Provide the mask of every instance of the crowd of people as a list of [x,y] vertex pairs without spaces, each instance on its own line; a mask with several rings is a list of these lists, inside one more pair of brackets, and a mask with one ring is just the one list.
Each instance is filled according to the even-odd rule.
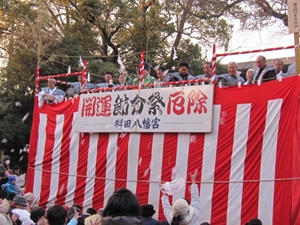
[[[109,199],[104,208],[99,209],[89,208],[83,214],[81,205],[75,204],[70,207],[63,205],[54,205],[46,209],[45,206],[40,205],[35,196],[31,193],[25,193],[21,192],[21,188],[15,185],[12,172],[9,166],[10,156],[5,156],[2,164],[0,164],[0,172],[4,172],[1,179],[2,187],[0,190],[0,224],[3,225],[210,225],[209,222],[200,221],[201,210],[200,207],[200,198],[197,183],[196,185],[197,169],[191,176],[192,185],[191,186],[191,201],[185,198],[180,198],[175,201],[173,205],[170,205],[169,198],[163,191],[161,200],[165,218],[165,221],[159,221],[153,218],[156,212],[152,204],[148,204],[140,205],[136,196],[129,190],[125,188],[121,188],[115,191]],[[261,221],[255,218],[248,222],[247,225],[262,225]],[[8,183],[14,186],[14,188],[8,188]]]
[[39,102],[39,107],[43,106],[45,102],[49,104],[57,103],[63,101],[65,97],[72,97],[76,94],[80,94],[83,89],[108,88],[137,85],[144,85],[143,88],[158,87],[164,87],[163,82],[168,82],[190,80],[200,79],[203,78],[205,84],[217,83],[219,87],[227,86],[248,85],[279,79],[279,80],[288,76],[296,74],[295,67],[295,63],[291,65],[286,74],[282,71],[284,64],[282,60],[275,60],[272,66],[268,66],[266,58],[261,55],[256,58],[256,68],[248,70],[243,78],[238,70],[237,62],[232,62],[228,63],[228,73],[214,76],[212,74],[212,64],[209,62],[205,62],[203,66],[204,74],[200,75],[194,76],[189,73],[189,65],[186,61],[179,64],[179,71],[174,73],[169,73],[169,70],[161,66],[156,66],[155,69],[157,78],[151,76],[151,65],[145,61],[142,79],[140,77],[132,78],[128,76],[126,71],[124,70],[119,74],[117,83],[114,82],[113,72],[107,72],[104,76],[104,81],[96,84],[88,83],[83,84],[82,76],[78,76],[78,82],[72,82],[70,87],[66,92],[56,87],[56,80],[52,78],[48,80],[48,87],[42,89],[38,96]]

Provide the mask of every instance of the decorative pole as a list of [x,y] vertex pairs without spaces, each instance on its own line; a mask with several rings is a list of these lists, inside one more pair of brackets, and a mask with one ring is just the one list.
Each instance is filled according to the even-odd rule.
[[87,75],[86,68],[87,62],[85,59],[83,62],[82,78],[82,83],[83,89],[85,89],[87,80]]
[[211,80],[213,84],[214,83],[216,82],[216,45],[214,42],[213,47],[212,62],[212,76]]
[[144,64],[144,52],[141,52],[140,63],[139,69],[140,77],[140,86],[143,82],[143,78]]
[[35,88],[35,96],[37,96],[39,91],[39,82],[40,72],[40,68],[37,68],[36,71]]

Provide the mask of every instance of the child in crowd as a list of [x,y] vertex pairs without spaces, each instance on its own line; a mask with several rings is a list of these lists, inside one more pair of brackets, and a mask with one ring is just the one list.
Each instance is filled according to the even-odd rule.
[[20,194],[21,192],[17,186],[16,187],[15,181],[16,183],[16,178],[13,176],[9,176],[8,178],[8,182],[4,184],[1,186],[3,190],[5,190],[8,194],[12,193],[10,194]]

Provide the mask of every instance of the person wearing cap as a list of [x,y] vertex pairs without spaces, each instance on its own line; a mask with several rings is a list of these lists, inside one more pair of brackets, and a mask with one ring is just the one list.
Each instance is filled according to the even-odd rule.
[[[150,75],[151,69],[151,65],[149,63],[145,62],[144,64],[143,75],[142,82],[140,83],[140,78],[134,78],[132,82],[134,84],[139,85],[137,84],[143,84],[145,85],[150,84],[154,84],[155,80],[155,78],[154,77]],[[152,86],[144,86],[144,88],[152,88]]]
[[152,218],[156,211],[154,210],[154,206],[151,204],[146,204],[141,206],[141,215],[143,219],[144,223],[144,225],[166,225],[169,224],[165,221],[166,222],[160,222]]
[[8,182],[4,184],[1,186],[3,190],[4,189],[7,193],[12,193],[17,194],[21,193],[21,192],[17,186],[16,187],[15,181],[16,183],[16,178],[13,176],[9,176],[8,178]]
[[55,86],[56,84],[56,80],[52,78],[51,78],[49,79],[48,80],[48,87],[46,88],[42,88],[42,90],[38,95],[38,104],[40,108],[43,107],[43,106],[45,102],[49,104],[58,103],[62,102],[64,99],[65,93],[63,90],[59,89]]
[[24,196],[27,201],[28,205],[29,206],[25,209],[28,210],[30,213],[32,208],[32,207],[35,200],[35,196],[30,192],[29,192],[24,195]]
[[16,195],[13,201],[13,203],[16,207],[16,208],[12,210],[12,215],[11,217],[14,224],[31,225],[35,223],[30,219],[30,214],[26,209],[27,205],[28,207],[27,201],[24,196]]
[[11,159],[9,155],[5,155],[3,159],[3,161],[0,165],[0,175],[1,179],[0,184],[3,184],[8,182],[8,177],[11,172],[12,172],[9,165],[10,165],[10,161]]
[[165,217],[167,220],[169,224],[176,225],[199,225],[200,223],[200,198],[198,192],[198,187],[196,183],[196,179],[198,171],[197,169],[191,176],[192,183],[191,188],[191,202],[190,206],[186,199],[181,198],[176,200],[173,205],[172,208],[169,202],[168,196],[164,193],[161,199]]

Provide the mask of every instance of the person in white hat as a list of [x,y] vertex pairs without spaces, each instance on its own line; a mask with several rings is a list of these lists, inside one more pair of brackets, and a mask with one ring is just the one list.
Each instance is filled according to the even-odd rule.
[[196,183],[196,179],[198,171],[197,169],[191,176],[192,183],[191,188],[191,204],[188,203],[187,200],[182,198],[175,201],[172,207],[171,206],[167,195],[163,194],[162,198],[161,198],[164,211],[164,214],[169,224],[174,225],[199,225],[200,223],[200,198],[198,192],[198,187]]

